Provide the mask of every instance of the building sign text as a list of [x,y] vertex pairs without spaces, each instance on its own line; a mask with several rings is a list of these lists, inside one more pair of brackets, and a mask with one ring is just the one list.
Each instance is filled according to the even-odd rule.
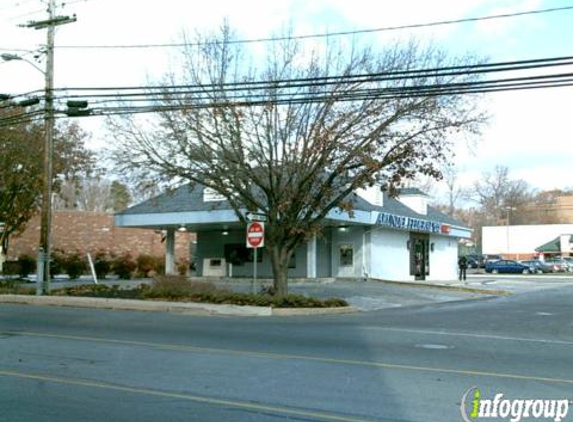
[[435,233],[443,233],[441,223],[432,221],[409,217],[402,216],[381,212],[378,216],[376,223],[378,225],[385,225],[394,228],[415,231],[419,231]]

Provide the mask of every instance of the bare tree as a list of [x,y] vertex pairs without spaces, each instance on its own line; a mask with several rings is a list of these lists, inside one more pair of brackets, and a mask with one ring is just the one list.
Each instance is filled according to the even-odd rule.
[[[425,94],[424,88],[473,79],[462,71],[444,75],[434,71],[414,72],[418,69],[435,69],[454,64],[461,67],[474,63],[469,59],[448,60],[445,54],[430,48],[425,50],[414,43],[393,46],[379,55],[367,48],[329,45],[323,54],[306,49],[291,39],[270,44],[262,70],[255,70],[256,58],[247,57],[232,37],[228,27],[224,27],[221,35],[201,38],[184,52],[185,67],[182,81],[171,75],[163,84],[166,88],[156,98],[156,107],[162,110],[155,120],[126,115],[111,120],[109,124],[116,143],[115,160],[122,172],[135,172],[140,180],[168,183],[196,183],[213,189],[224,196],[243,223],[245,210],[257,210],[267,216],[266,244],[272,264],[275,289],[280,296],[288,293],[287,271],[289,260],[295,249],[321,231],[323,220],[332,209],[352,210],[352,192],[383,179],[392,192],[404,182],[420,174],[440,177],[439,166],[449,158],[449,133],[477,131],[484,117],[475,109],[475,97],[452,94],[446,95]],[[168,86],[186,86],[186,92],[176,91]]]
[[58,194],[54,199],[53,207],[57,210],[72,210],[95,212],[102,212],[121,211],[128,207],[132,200],[129,188],[121,182],[108,180],[100,176],[79,179],[75,181],[63,181],[60,185]]
[[459,172],[458,169],[452,166],[447,166],[443,171],[443,180],[446,187],[447,207],[446,213],[455,218],[456,210],[460,209],[460,201],[470,200],[471,194],[470,190],[466,187],[461,186],[458,179]]
[[[484,173],[481,180],[475,183],[474,188],[474,196],[480,206],[482,212],[485,214],[483,219],[486,224],[500,224],[500,222],[518,224],[526,222],[528,218],[526,211],[527,207],[531,204],[533,196],[533,190],[528,183],[523,180],[510,178],[508,168],[503,166],[496,166],[493,172]],[[507,220],[509,215],[510,221]]]

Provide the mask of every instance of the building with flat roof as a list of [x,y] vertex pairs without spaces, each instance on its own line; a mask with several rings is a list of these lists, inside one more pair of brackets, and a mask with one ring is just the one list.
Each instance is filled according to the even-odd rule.
[[573,231],[573,224],[543,224],[538,225],[486,226],[482,228],[482,252],[485,254],[492,254],[501,255],[505,258],[510,259],[528,259],[540,254],[569,255],[573,254],[573,241],[571,243]]
[[[350,215],[347,211],[332,210],[324,220],[322,233],[297,249],[289,265],[289,278],[369,278],[395,280],[444,280],[457,278],[458,240],[470,238],[471,229],[428,205],[428,196],[414,188],[403,189],[397,198],[391,197],[378,186],[359,190],[353,195],[354,209]],[[168,272],[174,271],[172,250],[178,230],[192,231],[197,234],[195,254],[196,269],[199,276],[236,277],[252,277],[254,254],[246,246],[246,228],[224,198],[211,190],[199,186],[191,187],[186,185],[115,214],[116,227],[143,228],[166,231],[166,267]],[[260,277],[272,277],[272,269],[269,257],[262,248],[257,258],[257,270]]]

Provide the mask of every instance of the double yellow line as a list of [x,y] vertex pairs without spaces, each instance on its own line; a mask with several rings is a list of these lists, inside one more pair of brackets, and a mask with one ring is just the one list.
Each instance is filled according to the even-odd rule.
[[194,353],[221,354],[244,356],[266,359],[296,360],[358,366],[411,371],[448,373],[462,375],[535,381],[555,383],[573,384],[573,379],[546,377],[495,372],[457,369],[377,362],[358,360],[333,358],[314,356],[253,351],[232,349],[203,347],[139,341],[111,339],[95,337],[57,334],[19,331],[0,332],[0,334],[16,335],[32,337],[94,342],[110,344],[133,346]]

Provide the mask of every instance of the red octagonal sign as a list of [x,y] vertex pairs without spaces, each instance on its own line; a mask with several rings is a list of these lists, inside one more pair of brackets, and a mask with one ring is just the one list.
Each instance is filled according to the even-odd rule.
[[260,222],[250,222],[247,227],[247,235],[246,239],[247,247],[254,248],[264,247],[264,223]]

